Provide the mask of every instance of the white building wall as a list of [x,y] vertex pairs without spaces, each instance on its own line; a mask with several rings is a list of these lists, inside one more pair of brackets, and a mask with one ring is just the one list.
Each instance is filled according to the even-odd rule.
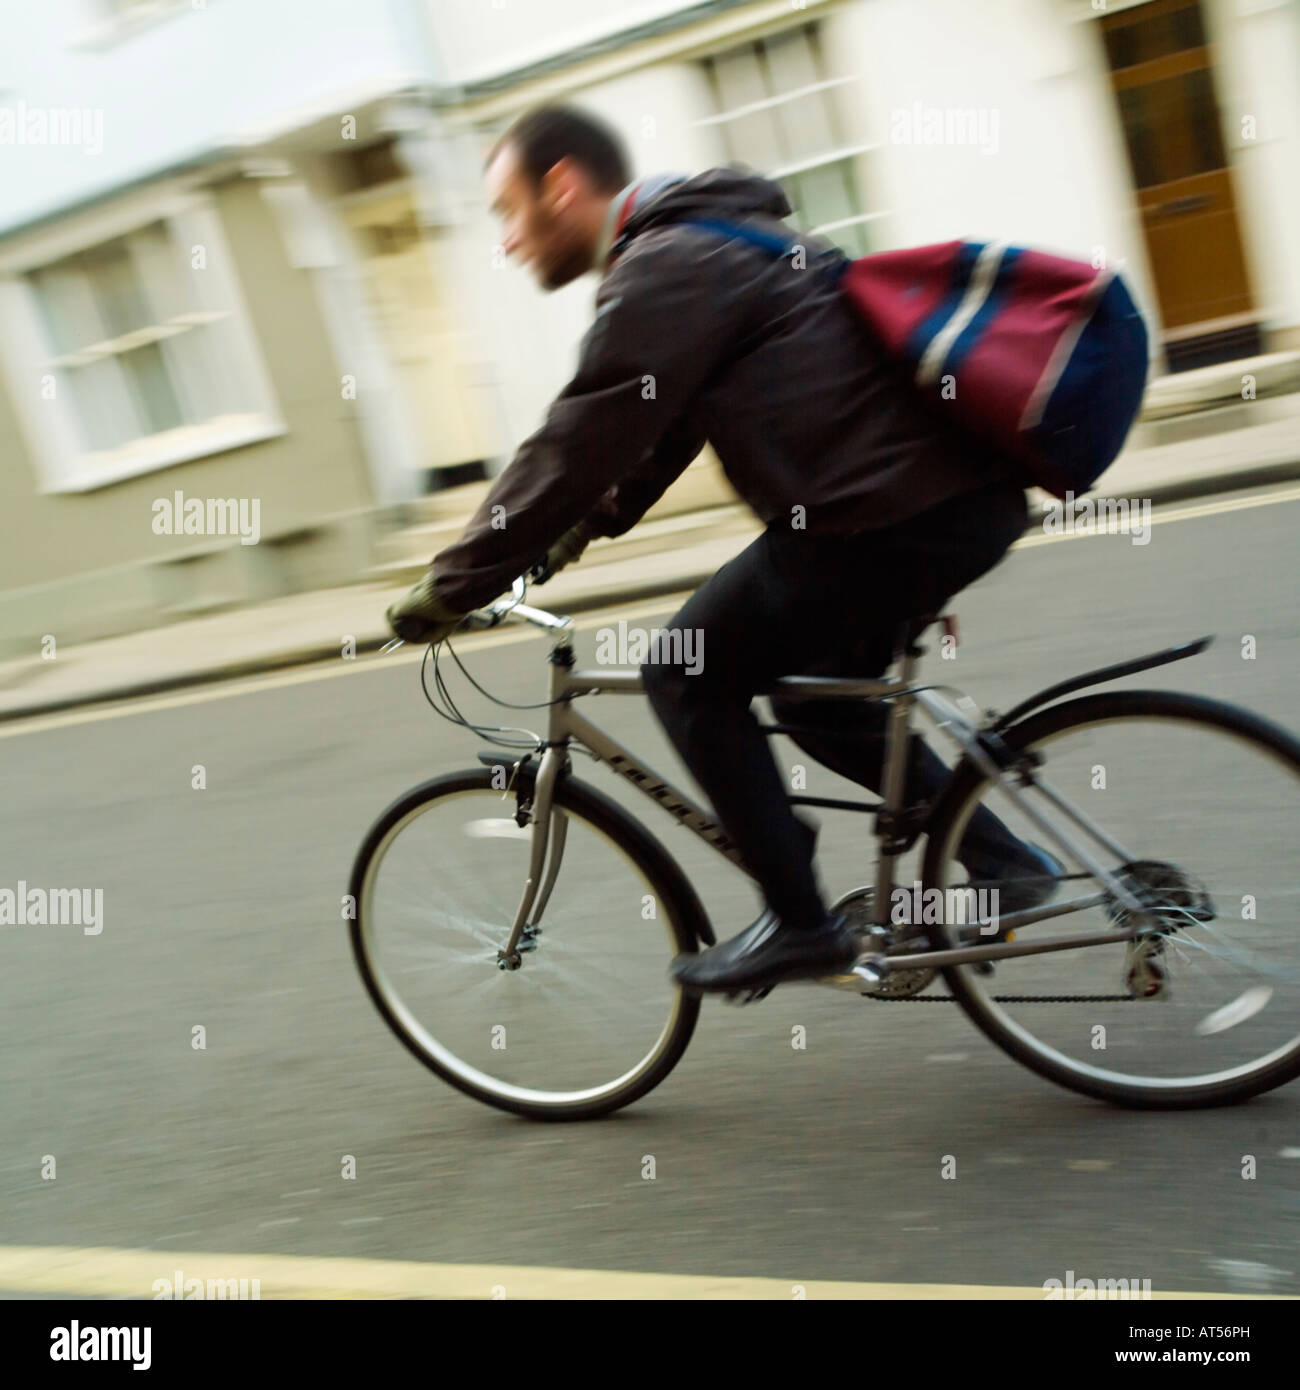
[[697,7],[700,0],[424,0],[434,38],[444,65],[446,80],[455,83],[469,83],[512,71],[638,26]]
[[[1216,83],[1223,119],[1225,145],[1233,166],[1238,211],[1252,287],[1267,328],[1292,334],[1291,348],[1300,347],[1300,238],[1294,233],[1300,221],[1300,6],[1293,0],[1202,0],[1216,59]],[[1248,134],[1247,118],[1254,119],[1254,135]]]

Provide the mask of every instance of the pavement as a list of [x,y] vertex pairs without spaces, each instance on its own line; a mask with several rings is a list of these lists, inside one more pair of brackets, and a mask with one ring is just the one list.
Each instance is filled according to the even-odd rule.
[[[383,611],[407,584],[366,583],[299,594],[109,639],[55,648],[52,653],[0,663],[0,722],[325,660],[354,659],[390,640]],[[1153,505],[1300,478],[1300,393],[1253,403],[1250,415],[1261,423],[1239,428],[1240,410],[1224,408],[1220,433],[1212,410],[1197,416],[1195,437],[1151,447],[1126,449],[1094,488],[1095,496],[1149,500]],[[743,503],[641,523],[624,537],[592,543],[580,562],[530,593],[530,602],[555,612],[572,613],[694,589],[749,543],[762,526]],[[1031,514],[1038,515],[1045,494],[1031,494]]]

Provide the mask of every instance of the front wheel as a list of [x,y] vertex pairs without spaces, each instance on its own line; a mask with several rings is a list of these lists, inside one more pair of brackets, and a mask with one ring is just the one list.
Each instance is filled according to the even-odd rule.
[[550,856],[563,852],[546,901],[534,907],[514,961],[499,960],[526,888],[533,825],[518,823],[517,807],[534,796],[534,776],[520,771],[518,783],[503,792],[501,772],[486,767],[443,776],[411,790],[388,808],[368,833],[355,862],[350,889],[356,914],[349,930],[357,965],[380,1014],[410,1051],[445,1081],[488,1105],[538,1119],[575,1120],[600,1116],[642,1097],[665,1077],[684,1052],[695,1027],[700,1004],[670,981],[666,972],[674,954],[693,951],[709,929],[697,896],[663,847],[619,806],[594,789],[562,774],[555,787]]
[[[1042,755],[1031,786],[1018,788],[1029,804],[1095,854],[1131,891],[1146,910],[1136,915],[1103,890],[1077,856],[1067,856],[994,782],[965,760],[936,811],[922,872],[927,890],[938,890],[943,923],[928,928],[935,946],[986,945],[1008,938],[1019,944],[1140,927],[1134,940],[950,967],[943,972],[954,996],[989,1039],[1039,1074],[1084,1094],[1142,1109],[1192,1108],[1230,1103],[1267,1091],[1300,1075],[1300,874],[1295,851],[1300,829],[1300,743],[1285,730],[1252,714],[1212,700],[1173,692],[1119,691],[1081,697],[1034,713],[1002,735],[1009,747]],[[1040,884],[1048,905],[1078,904],[1063,915],[1008,928],[1006,901],[1024,907],[1025,887],[1009,879],[973,879],[959,863],[976,808],[985,808],[978,828],[988,831],[990,810],[1021,840],[1038,843],[1067,862],[1059,881]],[[1089,837],[1062,812],[1067,805],[1088,818],[1097,834]],[[997,916],[980,911],[980,889]]]

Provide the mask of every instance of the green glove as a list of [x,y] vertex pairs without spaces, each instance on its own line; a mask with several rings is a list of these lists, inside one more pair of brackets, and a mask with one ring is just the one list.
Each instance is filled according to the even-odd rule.
[[535,568],[536,582],[543,583],[568,564],[579,558],[593,537],[585,521],[577,524],[549,549],[545,557]]
[[406,596],[390,605],[385,614],[391,630],[402,640],[414,643],[437,642],[454,632],[466,614],[449,609],[438,596],[435,577],[431,568],[423,579],[412,588]]

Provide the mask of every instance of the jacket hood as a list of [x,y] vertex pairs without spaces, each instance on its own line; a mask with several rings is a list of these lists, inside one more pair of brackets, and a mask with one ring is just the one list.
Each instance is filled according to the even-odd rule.
[[790,216],[793,210],[784,192],[777,183],[737,168],[724,167],[709,170],[696,176],[662,175],[645,180],[638,190],[633,210],[623,227],[622,236],[631,237],[656,225],[678,221],[684,217],[706,213],[726,219],[755,214],[784,218]]

